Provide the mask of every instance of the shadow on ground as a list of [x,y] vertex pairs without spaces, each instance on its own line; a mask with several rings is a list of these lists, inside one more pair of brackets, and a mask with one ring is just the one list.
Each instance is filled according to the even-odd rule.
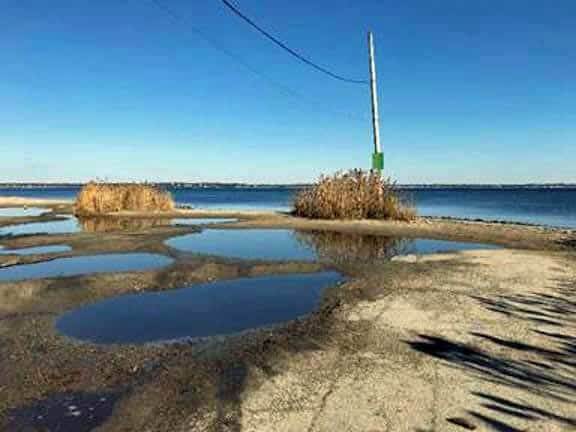
[[[573,331],[576,326],[576,280],[555,279],[546,294],[539,292],[501,296],[494,298],[479,296],[471,297],[489,310],[526,323],[535,339],[541,341],[540,346],[484,333],[474,332],[470,334],[482,345],[493,345],[495,349],[490,352],[479,348],[473,344],[464,344],[434,335],[420,334],[418,340],[408,342],[413,349],[449,363],[453,366],[464,370],[483,380],[525,392],[537,396],[539,401],[553,401],[576,405],[576,338]],[[512,400],[498,395],[481,392],[473,392],[483,413],[475,409],[468,409],[469,416],[492,430],[503,432],[523,431],[511,425],[515,421],[534,422],[553,422],[571,429],[576,427],[576,416],[568,417],[519,400]]]

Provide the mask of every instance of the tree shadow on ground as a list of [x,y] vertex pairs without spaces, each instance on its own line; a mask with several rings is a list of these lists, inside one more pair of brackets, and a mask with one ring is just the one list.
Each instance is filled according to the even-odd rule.
[[[471,297],[491,311],[504,315],[509,319],[527,322],[533,335],[538,335],[541,346],[526,342],[478,332],[470,333],[482,345],[494,345],[497,349],[488,351],[477,347],[474,343],[465,344],[434,335],[420,334],[418,340],[407,342],[413,349],[449,363],[453,366],[464,370],[482,380],[519,390],[549,401],[576,405],[576,358],[576,337],[574,333],[576,326],[576,280],[555,279],[548,293],[534,293],[499,296],[495,298],[476,296]],[[467,414],[493,430],[504,432],[522,431],[508,423],[516,421],[548,421],[557,423],[565,427],[576,428],[576,417],[565,416],[523,401],[507,399],[498,395],[473,391],[483,412],[468,409]]]

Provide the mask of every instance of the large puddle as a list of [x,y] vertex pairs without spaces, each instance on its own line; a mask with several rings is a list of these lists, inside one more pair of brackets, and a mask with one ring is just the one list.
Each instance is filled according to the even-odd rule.
[[18,255],[25,256],[29,255],[52,254],[69,252],[73,249],[69,246],[65,245],[50,245],[46,246],[42,246],[25,248],[15,249],[5,249],[0,245],[0,255]]
[[173,263],[172,259],[162,255],[146,253],[127,253],[125,254],[112,254],[64,258],[60,258],[48,261],[30,264],[26,264],[0,268],[0,281],[16,281],[57,277],[66,277],[87,274],[110,272],[121,272],[151,270],[163,267]]
[[51,209],[46,208],[30,207],[10,207],[6,208],[0,208],[0,217],[34,217],[39,216],[46,213],[50,213]]
[[370,235],[324,231],[296,231],[280,229],[241,229],[237,230],[219,229],[209,229],[201,232],[173,238],[166,241],[167,245],[178,250],[204,255],[237,258],[251,260],[265,260],[276,261],[287,260],[310,261],[321,259],[333,261],[365,261],[389,258],[396,255],[413,254],[422,254],[475,249],[492,249],[498,247],[493,245],[423,239],[407,239]]
[[22,224],[5,226],[0,228],[0,236],[38,235],[39,234],[67,234],[80,232],[99,233],[114,232],[139,231],[168,226],[198,226],[225,223],[237,222],[239,219],[225,218],[131,218],[122,217],[90,218],[77,218],[71,215],[58,215],[58,217],[67,218],[65,220],[42,222],[34,222]]
[[220,256],[235,258],[258,260],[262,259],[275,261],[288,260],[296,260],[311,261],[316,259],[315,252],[298,241],[291,230],[242,229],[238,230],[222,229],[207,229],[200,233],[182,236],[167,240],[166,244],[171,247],[183,251],[205,255]]
[[64,220],[41,222],[37,222],[15,225],[10,225],[0,228],[0,236],[14,236],[27,235],[50,234],[67,234],[79,232],[81,229],[79,224],[76,218],[71,217]]
[[125,295],[89,305],[64,314],[56,323],[57,329],[67,336],[100,344],[125,343],[143,343],[232,334],[246,330],[285,322],[308,314],[318,306],[324,289],[343,280],[342,276],[335,272],[310,273],[238,279],[196,285],[171,291]]

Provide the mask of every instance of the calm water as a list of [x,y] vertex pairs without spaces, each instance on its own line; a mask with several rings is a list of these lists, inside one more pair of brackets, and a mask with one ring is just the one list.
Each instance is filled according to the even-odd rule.
[[13,249],[5,249],[0,245],[0,255],[10,255],[8,254],[22,255],[50,254],[59,253],[69,252],[73,249],[66,245],[50,245],[46,246],[32,247],[27,248]]
[[11,207],[9,208],[0,208],[0,217],[27,217],[25,216],[34,217],[39,216],[46,213],[50,213],[51,211],[50,209],[44,208],[28,207],[30,208],[18,207]]
[[136,231],[171,225],[184,225],[189,226],[196,225],[201,226],[222,223],[229,223],[238,221],[237,219],[223,218],[181,218],[173,219],[143,218],[97,218],[79,219],[70,215],[62,215],[66,220],[42,222],[35,222],[23,224],[11,225],[0,227],[0,236],[12,236],[46,234],[65,234],[76,233],[81,231],[97,233],[106,232],[131,231]]
[[57,329],[67,336],[100,344],[123,343],[142,343],[231,334],[254,328],[285,322],[308,314],[317,307],[324,289],[343,280],[342,276],[334,271],[308,274],[296,274],[239,279],[202,284],[170,291],[124,295],[88,305],[64,314],[56,323]]
[[42,222],[37,222],[0,227],[0,236],[14,236],[25,235],[48,234],[67,234],[80,232],[81,228],[76,218],[71,217],[65,220]]
[[166,245],[182,251],[206,255],[245,259],[277,261],[285,260],[314,261],[319,258],[342,261],[347,260],[353,261],[386,258],[400,254],[415,253],[419,254],[474,249],[491,249],[497,247],[491,245],[472,243],[419,239],[401,239],[378,236],[370,236],[347,233],[325,232],[298,232],[282,229],[241,229],[237,230],[219,229],[209,229],[201,232],[177,237],[167,240]]
[[149,270],[160,268],[168,265],[172,263],[172,259],[162,255],[143,253],[127,253],[125,254],[105,254],[101,255],[60,258],[48,261],[30,264],[26,264],[0,268],[0,281],[16,281],[57,277],[63,277],[108,272],[119,272]]
[[[491,219],[571,227],[576,229],[576,188],[568,189],[444,189],[435,190],[425,189],[407,191],[414,201],[422,215]],[[261,189],[245,188],[212,189],[207,188],[173,189],[174,198],[180,203],[198,207],[211,208],[260,209],[288,210],[294,191],[280,188]],[[73,199],[78,190],[73,188],[62,188],[58,189],[0,189],[0,195],[24,196],[28,197]]]
[[103,423],[112,413],[114,406],[119,398],[119,395],[111,393],[94,393],[73,392],[53,394],[44,399],[35,401],[25,406],[19,407],[8,412],[7,417],[8,422],[7,431],[29,431],[64,432],[68,431],[79,432],[88,432],[93,430]]

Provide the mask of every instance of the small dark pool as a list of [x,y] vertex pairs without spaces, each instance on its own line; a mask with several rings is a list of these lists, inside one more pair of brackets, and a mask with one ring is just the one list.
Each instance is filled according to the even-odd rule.
[[324,289],[343,280],[343,276],[335,272],[308,273],[237,279],[196,285],[171,291],[125,295],[95,303],[66,313],[57,321],[56,326],[59,331],[70,337],[101,344],[126,343],[142,343],[231,334],[254,328],[285,322],[310,313],[317,307]]
[[275,261],[286,260],[313,261],[319,259],[326,259],[339,261],[348,260],[367,260],[381,258],[389,258],[396,255],[415,253],[421,254],[474,249],[493,249],[497,246],[484,244],[421,239],[408,239],[382,236],[326,231],[295,231],[283,229],[207,229],[199,233],[189,234],[165,241],[167,245],[178,250],[205,255],[237,258],[251,260],[268,260]]
[[5,249],[0,246],[0,255],[8,255],[12,254],[17,255],[29,255],[50,254],[70,252],[72,248],[66,245],[49,245],[47,246],[42,246],[25,248],[15,249]]
[[17,408],[7,413],[7,430],[15,431],[78,432],[90,432],[106,421],[112,414],[114,406],[119,397],[116,393],[92,393],[72,392],[54,394],[42,400],[35,401],[28,405]]
[[146,253],[128,253],[126,254],[109,254],[63,258],[31,264],[25,264],[0,268],[0,281],[16,281],[32,279],[37,279],[57,277],[64,277],[88,274],[108,272],[118,272],[151,270],[166,266],[172,263],[172,259],[162,255]]

